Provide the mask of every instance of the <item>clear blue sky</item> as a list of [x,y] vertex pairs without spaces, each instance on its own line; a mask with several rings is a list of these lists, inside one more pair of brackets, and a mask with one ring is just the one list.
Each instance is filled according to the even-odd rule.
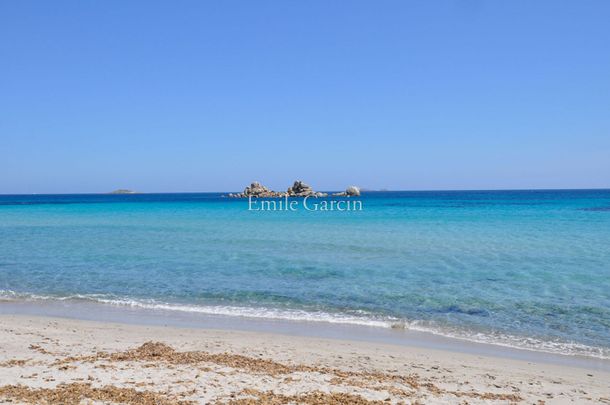
[[6,0],[0,1],[0,193],[105,192],[121,187],[144,191],[236,191],[254,179],[279,190],[298,177],[319,189],[340,189],[351,183],[370,188],[419,189],[577,188],[610,187],[610,1],[595,1],[426,1],[279,1],[46,1]]

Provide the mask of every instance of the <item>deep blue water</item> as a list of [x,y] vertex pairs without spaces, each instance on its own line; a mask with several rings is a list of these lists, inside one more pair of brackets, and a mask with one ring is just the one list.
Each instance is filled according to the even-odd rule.
[[224,198],[220,193],[112,195],[54,195],[0,196],[0,296],[6,300],[37,300],[52,299],[91,300],[110,304],[229,315],[353,323],[384,327],[400,325],[468,339],[559,352],[610,358],[610,190],[367,192],[361,198],[363,211],[337,212],[305,211],[300,204],[297,212],[248,212],[246,200]]

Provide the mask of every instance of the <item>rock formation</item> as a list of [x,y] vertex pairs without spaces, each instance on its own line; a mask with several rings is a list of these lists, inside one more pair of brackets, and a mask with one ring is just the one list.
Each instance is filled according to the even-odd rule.
[[299,180],[294,182],[293,186],[288,188],[287,192],[288,196],[295,197],[307,197],[311,196],[318,197],[324,197],[328,195],[320,192],[315,192],[309,185]]
[[346,191],[338,193],[334,193],[333,196],[345,196],[349,197],[356,196],[360,196],[360,189],[356,186],[349,186],[346,190]]
[[258,182],[255,181],[245,188],[243,193],[238,193],[234,194],[232,193],[227,196],[237,198],[246,198],[250,197],[265,198],[271,198],[284,197],[287,193],[273,191],[264,186]]
[[[296,180],[291,187],[288,188],[286,192],[280,192],[271,190],[256,181],[247,186],[242,193],[232,193],[228,194],[228,197],[237,198],[246,198],[250,197],[263,198],[305,197],[325,197],[329,194],[314,191],[312,187],[300,180]],[[344,192],[334,193],[333,196],[340,196],[353,197],[360,196],[361,192],[357,186],[349,186]]]
[[360,189],[356,186],[352,186],[354,185],[350,186],[346,189],[346,194],[349,196],[360,196]]
[[286,192],[279,192],[271,190],[257,182],[253,182],[250,186],[246,187],[242,193],[232,193],[228,194],[228,197],[237,198],[246,198],[250,197],[265,198],[301,197],[325,197],[329,194],[314,191],[311,186],[297,179],[292,186],[288,188]]

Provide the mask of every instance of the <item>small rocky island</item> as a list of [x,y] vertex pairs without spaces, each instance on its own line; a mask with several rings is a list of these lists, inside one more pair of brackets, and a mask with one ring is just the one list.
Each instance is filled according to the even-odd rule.
[[117,189],[107,194],[138,194],[138,192],[132,190],[124,189]]
[[[247,198],[251,197],[262,198],[273,198],[296,197],[327,197],[328,193],[317,192],[312,189],[312,187],[300,180],[296,180],[291,187],[290,187],[284,192],[270,190],[270,189],[255,181],[245,188],[242,193],[232,193],[228,194],[228,197],[235,198]],[[350,186],[343,192],[331,194],[334,196],[346,196],[348,197],[360,195],[360,189],[355,186]]]
[[361,191],[360,190],[357,186],[350,186],[345,190],[347,191],[331,194],[334,196],[345,196],[349,197],[356,196],[360,196]]

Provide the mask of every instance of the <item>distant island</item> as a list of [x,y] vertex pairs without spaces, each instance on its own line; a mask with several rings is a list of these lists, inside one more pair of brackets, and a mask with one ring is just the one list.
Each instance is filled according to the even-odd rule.
[[132,190],[124,189],[118,189],[108,193],[109,194],[138,194],[138,192]]
[[[251,197],[266,198],[302,197],[327,197],[328,193],[317,192],[313,190],[311,186],[299,180],[296,180],[291,187],[288,188],[286,192],[280,192],[271,190],[258,182],[252,182],[251,185],[246,187],[242,193],[232,193],[228,194],[228,197],[235,198],[247,198]],[[360,195],[360,189],[355,186],[349,186],[344,192],[334,193],[333,196],[344,196],[351,197]]]

